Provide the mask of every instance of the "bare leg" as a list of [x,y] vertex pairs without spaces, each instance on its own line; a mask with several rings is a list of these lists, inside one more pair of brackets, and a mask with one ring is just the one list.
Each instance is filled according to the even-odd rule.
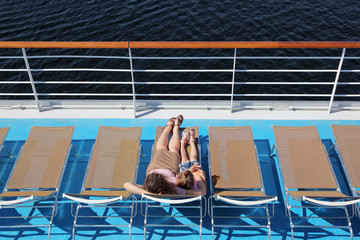
[[180,147],[180,143],[179,130],[181,123],[181,119],[179,122],[179,116],[182,116],[180,115],[176,118],[175,122],[175,126],[173,128],[173,134],[170,140],[169,145],[169,151],[174,152],[179,152]]
[[191,129],[190,132],[190,144],[191,148],[190,155],[190,161],[197,161],[198,157],[196,144],[195,143],[195,129]]
[[189,133],[185,134],[185,132],[183,132],[182,138],[180,142],[180,149],[181,159],[181,163],[187,162],[188,160],[187,152],[185,147],[188,140]]
[[167,149],[168,142],[168,138],[171,131],[174,125],[174,119],[169,119],[167,123],[163,130],[163,131],[158,140],[156,144],[156,150],[163,149]]

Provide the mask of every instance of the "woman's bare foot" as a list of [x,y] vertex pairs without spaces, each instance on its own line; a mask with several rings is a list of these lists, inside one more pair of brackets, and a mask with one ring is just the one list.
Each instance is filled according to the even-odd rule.
[[175,121],[175,126],[179,126],[180,127],[181,126],[184,119],[183,115],[178,115]]
[[170,118],[165,126],[164,125],[163,132],[164,130],[164,129],[168,127],[171,128],[171,132],[174,126],[175,126],[175,122],[176,118],[174,117],[172,118]]

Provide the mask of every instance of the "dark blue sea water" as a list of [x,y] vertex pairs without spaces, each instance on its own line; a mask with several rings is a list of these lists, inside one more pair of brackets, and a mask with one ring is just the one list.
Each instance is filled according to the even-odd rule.
[[[46,0],[26,1],[5,0],[0,3],[0,41],[358,41],[360,36],[360,12],[359,1],[350,0],[306,1],[280,0],[258,1],[240,1],[236,0],[214,1],[191,0],[183,1],[157,1],[153,0],[131,1],[75,1],[71,0],[55,1]],[[129,81],[129,74],[89,73],[70,73],[62,74],[51,72],[49,73],[34,73],[35,81],[39,80]],[[334,74],[270,74],[237,74],[236,79],[240,81],[310,81],[334,81]],[[231,74],[145,74],[135,74],[136,81],[177,81],[231,81]],[[232,60],[228,61],[197,61],[185,63],[180,61],[134,61],[135,68],[179,68],[190,66],[197,68],[232,68]],[[49,66],[54,63],[58,67],[128,67],[128,62],[91,60],[80,62],[76,60],[29,60],[32,68]],[[107,87],[95,85],[82,85],[65,88],[61,85],[53,85],[49,86],[37,85],[39,92],[130,92],[132,87],[116,86]],[[285,92],[296,93],[303,91],[311,92],[331,93],[331,86],[305,89],[274,86],[257,86],[235,89],[235,93],[257,93],[266,92],[281,93]],[[216,51],[206,50],[196,52],[167,50],[151,52],[155,55],[174,55],[179,56],[200,55],[233,56],[233,50]],[[291,68],[305,68],[320,64],[320,67],[337,68],[338,61],[309,61],[305,63],[280,62],[280,67],[287,66]],[[127,50],[107,50],[75,51],[58,51],[54,53],[110,55],[127,56]],[[238,61],[237,68],[258,68],[273,67],[274,62]],[[23,85],[0,85],[0,92],[31,92],[31,88]],[[283,51],[260,51],[239,50],[238,55],[254,56],[259,55],[283,55]],[[208,86],[191,88],[194,93],[203,89],[217,93],[229,93],[229,86]],[[26,80],[28,75],[20,73],[0,73],[0,81],[19,80]],[[10,68],[18,65],[23,67],[23,62],[0,60],[0,68]],[[157,92],[159,87],[153,88],[137,86],[137,92],[142,93]],[[17,49],[0,51],[0,55],[21,55],[21,51]],[[341,49],[330,51],[322,51],[321,55],[340,56]],[[343,76],[339,81],[356,81],[360,77],[352,75]],[[189,86],[179,86],[176,91],[183,93],[189,91]],[[289,55],[319,54],[300,50]],[[50,53],[47,51],[40,51],[28,50],[28,55]],[[135,49],[134,54],[140,56],[148,52]],[[169,86],[163,86],[161,91],[172,92]],[[359,92],[354,87],[351,92]]]

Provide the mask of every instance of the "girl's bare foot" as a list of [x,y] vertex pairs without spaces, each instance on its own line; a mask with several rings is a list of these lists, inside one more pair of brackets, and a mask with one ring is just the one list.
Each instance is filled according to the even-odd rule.
[[195,130],[193,127],[192,129],[190,129],[189,133],[190,135],[190,139],[189,137],[190,141],[190,142],[194,142],[195,140]]
[[182,138],[180,142],[185,145],[186,145],[189,140],[189,131],[185,129],[182,133]]

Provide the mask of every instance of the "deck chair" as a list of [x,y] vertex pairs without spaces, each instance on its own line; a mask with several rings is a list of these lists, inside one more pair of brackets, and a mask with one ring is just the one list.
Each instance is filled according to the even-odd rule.
[[11,159],[12,157],[12,156],[7,149],[3,144],[3,143],[8,132],[9,128],[0,128],[0,153],[3,150],[5,150],[9,156]]
[[[303,127],[287,127],[273,126],[277,148],[277,151],[279,171],[281,175],[285,199],[286,214],[289,218],[292,238],[294,238],[294,228],[334,228],[349,229],[351,239],[353,235],[350,220],[351,216],[346,206],[351,206],[354,213],[354,205],[360,201],[360,199],[350,197],[342,193],[333,170],[326,151],[320,139],[319,135],[315,126]],[[297,217],[306,220],[317,218],[327,219],[336,218],[341,218],[346,219],[348,224],[343,226],[323,225],[325,226],[306,224],[296,225],[294,221]],[[309,215],[307,210],[312,210],[313,214]],[[326,210],[326,215],[321,214]],[[335,212],[334,216],[328,215]]]
[[[135,181],[137,172],[139,158],[140,148],[141,127],[128,127],[130,128],[100,126],[88,165],[86,174],[80,194],[63,193],[63,197],[67,198],[71,200],[71,210],[74,220],[72,235],[74,239],[76,228],[88,228],[92,227],[101,228],[129,227],[129,236],[131,239],[131,233],[133,217],[136,215],[136,200],[135,196],[126,191],[123,187],[124,183],[130,181]],[[83,224],[78,222],[78,218],[92,218],[105,219],[118,218],[129,219],[129,224],[114,224],[106,223],[95,224],[87,223],[85,219]],[[103,209],[104,213],[95,216],[91,216],[81,213],[81,209]],[[77,206],[74,214],[73,202],[77,202]],[[108,213],[111,207],[115,213]],[[115,212],[120,210],[120,213]]]
[[[146,240],[146,232],[148,226],[169,227],[199,227],[199,236],[201,239],[202,231],[202,220],[206,213],[203,209],[203,205],[206,203],[204,197],[200,195],[199,196],[187,195],[170,195],[164,194],[162,195],[146,193],[148,194],[142,194],[141,201],[141,213],[144,218],[144,236]],[[199,224],[178,224],[163,224],[158,221],[161,218],[166,221],[184,219],[184,217],[195,221],[199,220]],[[180,137],[183,130],[194,128],[196,132],[195,141],[198,149],[198,160],[201,165],[201,148],[199,142],[199,127],[188,127],[186,128],[180,128]],[[162,133],[163,127],[157,126],[156,129],[155,139],[152,151],[152,157],[156,150],[155,148],[157,141]],[[159,214],[159,208],[167,209],[166,214]],[[189,157],[190,150],[190,146],[187,146],[187,152]],[[183,213],[190,213],[188,216]],[[182,212],[178,214],[180,210]]]
[[[360,196],[360,163],[359,159],[360,153],[360,126],[350,125],[331,125],[335,137],[336,143],[336,149],[344,170],[345,170],[345,174],[352,192],[353,196]],[[359,205],[357,205],[357,213],[360,218],[360,212]]]
[[[57,196],[66,161],[69,155],[74,127],[32,127],[27,139],[21,150],[5,187],[4,192],[0,194],[0,204],[2,211],[10,208],[21,209],[21,212],[10,215],[11,211],[0,217],[10,219],[11,225],[0,225],[1,228],[19,227],[24,228],[33,227],[37,228],[44,227],[48,228],[48,238],[50,236],[53,219],[57,212]],[[39,218],[49,218],[49,224],[31,224],[27,221],[23,224],[14,225],[18,220],[29,219],[35,220]],[[31,212],[37,210],[41,213],[46,213],[46,215],[30,214],[24,217],[21,213],[26,208],[31,209]],[[42,200],[44,203],[40,204]]]
[[[248,224],[226,225],[220,224],[225,219],[239,219],[239,221],[246,218],[262,218],[266,221],[267,225],[257,225],[258,228],[267,228],[269,239],[271,234],[270,223],[270,218],[274,212],[274,202],[278,198],[275,196],[267,196],[265,192],[260,167],[256,148],[250,126],[242,127],[209,127],[209,173],[212,178],[210,187],[211,195],[209,199],[209,216],[211,217],[212,229],[212,234],[213,238],[215,228],[227,227],[236,228],[250,228]],[[255,212],[263,210],[263,213],[256,214],[256,216],[239,215],[239,210],[249,209],[250,208],[255,209]],[[268,204],[272,203],[272,213],[269,212]]]

